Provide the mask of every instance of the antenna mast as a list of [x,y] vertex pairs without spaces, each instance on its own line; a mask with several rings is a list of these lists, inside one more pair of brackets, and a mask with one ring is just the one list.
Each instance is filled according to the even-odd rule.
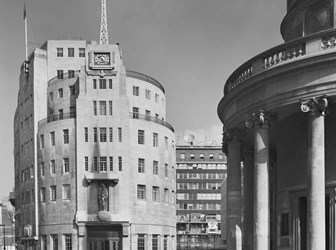
[[108,44],[108,34],[107,23],[106,6],[106,0],[102,0],[101,13],[101,19],[100,36],[100,44]]

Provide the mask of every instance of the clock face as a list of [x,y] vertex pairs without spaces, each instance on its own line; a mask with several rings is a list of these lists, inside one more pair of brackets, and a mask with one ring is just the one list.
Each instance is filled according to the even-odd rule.
[[110,54],[108,53],[95,53],[94,56],[94,64],[97,65],[110,65]]

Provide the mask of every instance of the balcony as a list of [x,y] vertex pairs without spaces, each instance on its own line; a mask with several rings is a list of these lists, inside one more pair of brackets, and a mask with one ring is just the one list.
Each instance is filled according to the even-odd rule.
[[174,128],[168,123],[163,120],[162,120],[158,118],[142,114],[141,114],[134,112],[130,112],[130,117],[134,119],[136,119],[148,121],[154,122],[158,124],[160,124],[166,127],[172,131],[173,132],[174,132]]
[[76,112],[71,112],[62,114],[54,115],[53,115],[39,121],[38,123],[38,127],[40,127],[48,123],[56,121],[63,120],[67,119],[76,118]]

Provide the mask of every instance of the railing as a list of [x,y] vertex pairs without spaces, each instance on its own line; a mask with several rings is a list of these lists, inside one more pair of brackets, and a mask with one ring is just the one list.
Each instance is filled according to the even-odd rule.
[[163,120],[158,118],[142,114],[141,114],[134,112],[130,112],[130,117],[134,119],[138,119],[142,120],[151,121],[162,125],[166,127],[172,131],[173,133],[174,131],[174,129],[170,124]]
[[76,112],[71,112],[62,114],[54,115],[53,115],[39,121],[38,124],[39,127],[51,122],[62,120],[73,118],[76,118]]
[[264,72],[276,66],[284,63],[290,61],[309,55],[329,49],[336,48],[336,33],[334,29],[326,31],[293,40],[280,45],[270,49],[260,54],[249,60],[243,64],[235,71],[231,75],[228,79],[225,85],[224,90],[224,94],[229,92],[250,78],[256,75]]
[[74,71],[74,75],[72,76],[67,73],[63,73],[62,77],[56,76],[48,81],[48,85],[51,85],[59,82],[62,81],[69,79],[76,78],[79,76],[79,72],[81,71],[78,70],[76,71]]

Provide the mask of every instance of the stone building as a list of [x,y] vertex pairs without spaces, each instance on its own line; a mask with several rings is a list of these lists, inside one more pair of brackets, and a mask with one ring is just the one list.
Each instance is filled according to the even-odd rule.
[[[223,148],[228,154],[227,205],[227,239],[228,249],[252,249],[257,250],[276,249],[297,250],[326,249],[335,250],[336,230],[335,216],[336,208],[335,194],[336,171],[334,166],[336,162],[336,140],[333,132],[336,127],[335,107],[331,103],[335,102],[336,92],[336,40],[335,0],[287,0],[287,13],[281,24],[281,33],[285,41],[283,44],[267,50],[247,61],[234,71],[225,83],[224,96],[218,106],[218,115],[223,124]],[[242,159],[244,163],[243,174],[240,168]],[[241,185],[242,173],[244,188],[242,192]]]
[[184,146],[177,146],[176,151],[176,161],[177,167],[176,171],[177,179],[176,178],[177,189],[177,249],[223,249],[224,245],[221,236],[221,184],[226,177],[226,158],[222,151],[221,147],[213,146],[195,146],[188,145]]

